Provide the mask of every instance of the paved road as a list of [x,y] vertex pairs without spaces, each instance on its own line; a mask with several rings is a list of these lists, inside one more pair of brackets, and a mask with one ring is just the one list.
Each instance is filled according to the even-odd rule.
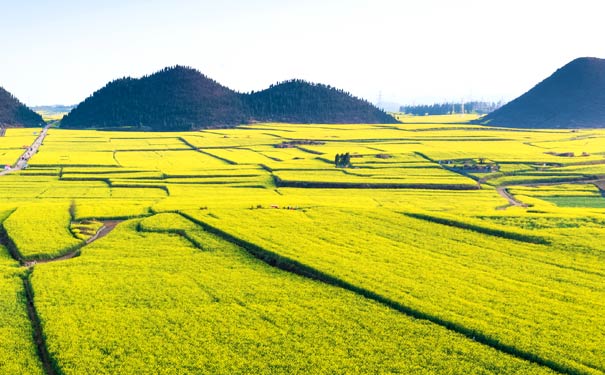
[[45,137],[51,124],[47,124],[43,129],[35,140],[20,157],[16,163],[12,167],[10,170],[4,170],[0,171],[0,176],[15,171],[22,170],[27,164],[30,158],[37,152]]

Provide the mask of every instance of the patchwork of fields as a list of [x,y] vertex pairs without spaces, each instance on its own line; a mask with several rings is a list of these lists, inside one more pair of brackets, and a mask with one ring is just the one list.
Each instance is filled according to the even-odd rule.
[[[384,373],[605,374],[605,130],[515,130],[481,127],[428,116],[420,123],[404,117],[401,125],[320,125],[261,124],[184,133],[51,130],[26,170],[0,176],[0,294],[0,373],[100,374],[299,373]],[[23,147],[37,137],[29,130],[10,129],[0,140],[0,160],[12,165]],[[348,155],[348,167],[335,167],[335,155]]]

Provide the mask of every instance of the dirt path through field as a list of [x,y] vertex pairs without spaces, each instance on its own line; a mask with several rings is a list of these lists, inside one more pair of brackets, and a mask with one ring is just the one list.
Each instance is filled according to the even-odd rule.
[[47,124],[43,129],[35,140],[20,157],[11,169],[5,170],[0,171],[0,176],[7,174],[13,171],[21,170],[25,167],[30,159],[38,150],[43,141],[47,134],[48,130],[53,124]]
[[103,226],[97,231],[95,235],[86,240],[86,244],[89,244],[105,236],[111,232],[116,226],[118,224],[122,222],[122,220],[106,220],[108,221],[103,221]]
[[30,261],[23,263],[27,267],[32,267],[37,264],[42,264],[60,261],[67,260],[75,257],[79,255],[83,247],[105,236],[111,232],[122,220],[110,220],[106,221],[103,221],[103,226],[97,231],[95,235],[86,240],[84,244],[76,249],[68,253],[61,256],[50,259],[38,260]]
[[515,199],[514,196],[509,193],[506,187],[497,187],[496,190],[500,196],[504,198],[509,202],[509,206],[502,206],[497,208],[501,210],[511,206],[523,207],[527,207],[527,205]]
[[596,187],[600,189],[602,195],[605,197],[605,179],[596,181],[593,183]]

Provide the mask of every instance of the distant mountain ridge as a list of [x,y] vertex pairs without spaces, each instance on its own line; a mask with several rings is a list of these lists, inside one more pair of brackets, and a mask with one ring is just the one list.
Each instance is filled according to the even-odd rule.
[[31,127],[40,126],[45,123],[41,116],[33,111],[22,103],[10,93],[0,86],[0,127]]
[[397,123],[394,118],[367,101],[355,97],[343,91],[324,84],[311,83],[301,80],[290,80],[272,86],[265,90],[244,96],[246,102],[253,118],[258,121],[269,122],[315,123]]
[[245,106],[239,94],[223,86],[190,68],[177,67],[166,68],[154,74],[137,79],[128,77],[112,81],[79,104],[62,119],[61,126],[65,128],[115,128],[127,126],[152,130],[187,130],[217,125],[238,124],[245,120]]
[[45,105],[35,106],[31,107],[32,110],[37,111],[42,111],[46,112],[59,113],[68,112],[73,109],[76,105],[64,105],[58,104],[56,105]]
[[497,110],[478,120],[479,123],[494,126],[501,126],[517,128],[605,128],[605,59],[585,57],[576,59],[561,68],[526,93]]
[[160,131],[178,131],[214,127],[225,127],[254,122],[339,123],[396,123],[395,119],[367,102],[329,86],[297,80],[287,81],[255,93],[241,94],[221,85],[192,68],[175,66],[138,79],[122,78],[111,82],[78,105],[60,122],[63,128],[113,128],[130,127],[137,129]]

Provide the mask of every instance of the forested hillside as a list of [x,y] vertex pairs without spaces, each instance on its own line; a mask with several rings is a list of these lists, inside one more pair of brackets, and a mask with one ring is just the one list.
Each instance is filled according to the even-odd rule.
[[366,101],[356,98],[345,92],[325,85],[296,80],[280,83],[257,93],[241,94],[219,84],[194,69],[176,66],[139,79],[123,78],[110,82],[72,110],[61,122],[63,128],[111,128],[165,131],[188,130],[215,127],[231,127],[255,121],[305,123],[396,123],[395,119]]
[[22,103],[10,93],[0,86],[0,127],[4,126],[13,127],[26,126],[24,127],[33,126],[41,126],[44,122],[41,116],[34,112]]
[[484,124],[520,128],[605,128],[605,60],[596,58],[578,58],[559,69],[553,74],[523,95],[480,120]]

